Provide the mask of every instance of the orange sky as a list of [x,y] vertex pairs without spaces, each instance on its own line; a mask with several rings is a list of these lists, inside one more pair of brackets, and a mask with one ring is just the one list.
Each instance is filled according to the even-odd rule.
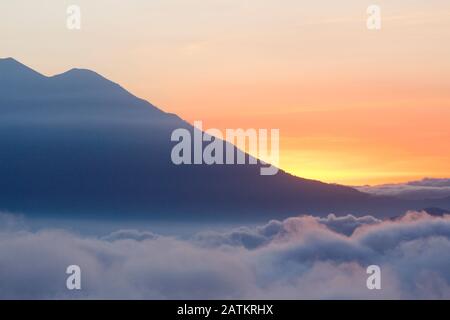
[[450,177],[450,2],[440,0],[421,1],[417,0],[377,1],[382,10],[382,28],[379,32],[366,30],[366,8],[374,1],[346,0],[342,1],[246,0],[188,0],[73,1],[82,9],[82,30],[69,32],[65,26],[65,10],[68,2],[53,0],[31,1],[18,0],[0,4],[0,9],[8,14],[0,19],[0,56],[11,56],[48,75],[62,72],[73,67],[83,67],[95,70],[166,111],[175,113],[189,121],[202,120],[205,128],[279,128],[281,136],[280,166],[287,171],[303,177],[348,184],[370,184],[403,181],[425,177]]

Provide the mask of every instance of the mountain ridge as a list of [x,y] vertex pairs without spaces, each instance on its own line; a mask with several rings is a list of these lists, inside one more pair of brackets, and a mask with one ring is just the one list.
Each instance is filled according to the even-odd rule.
[[[259,176],[259,165],[212,166],[204,165],[176,166],[170,161],[170,154],[173,144],[169,139],[174,129],[184,128],[193,133],[196,129],[177,116],[166,112],[135,96],[119,85],[90,70],[75,68],[56,76],[29,79],[19,82],[11,81],[10,77],[1,76],[2,62],[0,63],[0,149],[7,150],[0,164],[0,210],[17,211],[31,214],[109,216],[129,217],[133,216],[163,219],[208,219],[247,218],[251,219],[280,218],[306,213],[317,214],[339,213],[393,215],[408,209],[430,207],[434,204],[409,202],[385,197],[375,197],[346,186],[330,184],[294,176],[281,170],[276,176]],[[233,147],[236,154],[241,151]]]

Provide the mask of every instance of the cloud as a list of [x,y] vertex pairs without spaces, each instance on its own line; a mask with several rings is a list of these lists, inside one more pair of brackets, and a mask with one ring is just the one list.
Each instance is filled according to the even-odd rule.
[[359,226],[376,224],[382,221],[371,216],[356,217],[352,215],[340,216],[341,217],[331,214],[324,218],[307,216],[290,218],[283,221],[272,220],[265,225],[253,228],[245,227],[236,228],[228,232],[222,233],[210,231],[200,233],[195,236],[194,241],[198,244],[208,247],[214,247],[227,245],[232,246],[241,246],[250,249],[254,249],[266,245],[271,242],[275,241],[279,241],[290,234],[300,232],[299,229],[307,228],[312,224],[318,223],[337,233],[350,236]]
[[[0,298],[38,299],[53,298],[193,299],[240,298],[244,299],[317,298],[397,298],[410,299],[433,298],[450,299],[450,216],[434,217],[422,212],[410,212],[395,221],[380,221],[372,217],[355,218],[351,216],[339,217],[332,215],[322,219],[310,216],[295,217],[280,221],[274,220],[260,227],[243,227],[222,233],[202,233],[187,240],[130,230],[123,230],[102,238],[86,237],[59,230],[45,230],[34,232],[17,230],[0,232]],[[65,286],[67,265],[78,264],[82,271],[82,291],[68,291]],[[380,265],[382,272],[382,290],[367,290],[366,285],[366,267],[372,264]]]
[[338,217],[332,213],[325,218],[317,218],[319,222],[325,225],[330,229],[336,232],[349,236],[359,227],[365,225],[371,225],[376,224],[382,222],[379,219],[369,216],[356,217],[351,215],[342,216]]
[[413,181],[408,183],[408,185],[416,186],[435,187],[450,187],[450,179],[439,179],[425,178],[425,179],[418,181]]
[[426,178],[419,181],[414,181],[402,184],[389,184],[374,186],[362,186],[354,187],[360,191],[376,195],[387,196],[393,196],[404,199],[414,199],[418,200],[429,199],[437,199],[450,197],[450,179],[434,179]]
[[101,238],[102,239],[107,241],[130,240],[140,241],[157,239],[156,238],[159,236],[151,232],[145,231],[141,231],[130,229],[122,229],[124,230],[119,230],[111,233],[108,235]]
[[25,221],[23,216],[6,212],[0,212],[0,231],[10,230],[14,230],[22,228],[25,228]]

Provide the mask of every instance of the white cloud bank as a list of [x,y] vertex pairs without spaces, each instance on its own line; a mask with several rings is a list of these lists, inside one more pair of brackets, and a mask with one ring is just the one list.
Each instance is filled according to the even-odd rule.
[[423,180],[397,184],[388,184],[372,186],[360,186],[354,187],[359,190],[359,191],[381,196],[392,196],[404,199],[414,199],[418,200],[429,199],[438,199],[450,197],[450,179],[439,179],[425,178]]
[[[450,216],[432,217],[425,213],[410,212],[400,219],[393,221],[380,221],[372,217],[336,217],[332,215],[322,219],[309,216],[290,218],[283,221],[272,221],[263,226],[255,228],[242,227],[226,233],[202,233],[186,241],[133,230],[120,231],[103,238],[85,237],[58,230],[46,230],[35,232],[16,230],[0,230],[0,298],[39,299],[105,298],[146,299],[247,298],[251,299],[310,298],[330,299],[335,298],[386,298],[403,299],[450,298]],[[68,291],[65,286],[67,265],[78,264],[82,271],[82,291]],[[372,264],[380,265],[382,272],[382,290],[367,290],[366,285],[366,267]]]

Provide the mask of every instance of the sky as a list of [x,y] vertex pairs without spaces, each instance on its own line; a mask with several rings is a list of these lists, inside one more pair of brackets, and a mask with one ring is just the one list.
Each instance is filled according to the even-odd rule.
[[[450,177],[450,2],[446,0],[368,0],[316,1],[286,0],[128,0],[69,0],[17,0],[0,2],[0,57],[12,57],[49,76],[77,67],[91,69],[120,84],[134,94],[151,102],[165,111],[175,113],[189,122],[203,121],[203,128],[273,128],[280,129],[280,165],[283,170],[302,177],[352,185],[374,184],[400,182],[428,177]],[[382,29],[377,31],[366,29],[367,7],[375,3],[381,7]],[[68,30],[66,26],[68,5],[78,5],[81,10],[81,30]]]

